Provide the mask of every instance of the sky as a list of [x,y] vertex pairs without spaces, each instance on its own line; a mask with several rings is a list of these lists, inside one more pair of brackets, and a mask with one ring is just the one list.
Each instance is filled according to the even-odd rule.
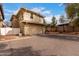
[[63,4],[59,3],[5,3],[4,2],[3,7],[5,18],[6,21],[9,21],[11,17],[11,15],[16,14],[19,9],[23,7],[24,8],[26,8],[35,12],[39,13],[44,16],[45,16],[45,19],[47,23],[50,23],[51,21],[51,19],[54,15],[58,21],[60,15],[65,15],[65,6]]

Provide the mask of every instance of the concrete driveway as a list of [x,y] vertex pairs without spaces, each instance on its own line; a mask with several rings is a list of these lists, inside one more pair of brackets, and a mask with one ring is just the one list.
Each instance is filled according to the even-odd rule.
[[[0,42],[0,55],[5,56],[3,55],[16,56],[35,56],[33,55],[37,56],[35,55],[40,56],[64,56],[62,55],[67,56],[77,55],[76,56],[78,55],[79,57],[79,40],[78,42],[79,37],[77,36],[62,35],[36,35],[29,37],[30,38],[24,37],[19,38],[16,40],[4,41]],[[72,39],[75,38],[77,39]]]

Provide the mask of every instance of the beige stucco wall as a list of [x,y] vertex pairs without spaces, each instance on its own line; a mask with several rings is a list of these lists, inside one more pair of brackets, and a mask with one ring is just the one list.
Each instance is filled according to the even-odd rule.
[[0,21],[0,28],[3,27],[3,21]]
[[20,33],[20,29],[18,28],[13,28],[8,27],[4,28],[0,28],[0,35],[18,35]]
[[14,14],[11,18],[11,24],[12,28],[19,28],[19,20],[18,19]]
[[1,12],[0,13],[0,27],[3,27],[3,20]]
[[24,36],[24,28],[25,24],[21,22],[19,23],[20,29],[20,34],[21,32]]
[[3,20],[2,15],[0,10],[0,20]]
[[[17,15],[17,20],[19,21],[16,21],[15,17],[12,22],[12,26],[15,27],[18,27],[19,24],[20,31],[21,33],[26,35],[27,34],[36,34],[43,33],[45,29],[43,27],[41,24],[44,24],[44,22],[43,18],[35,14],[33,14],[33,18],[31,18],[31,12],[24,11],[22,12],[20,11]],[[26,24],[29,22],[34,23],[40,24],[38,25],[30,24]],[[19,22],[19,23],[18,24],[18,22]],[[16,25],[17,25],[18,26],[16,26]]]
[[36,34],[40,34],[44,33],[45,29],[44,30],[44,26],[39,25],[27,24],[24,26],[24,34],[26,35],[31,34],[29,35]]
[[30,22],[35,23],[39,23],[43,24],[44,23],[43,18],[38,16],[39,15],[33,14],[33,20],[31,17],[31,13],[29,12],[24,12],[23,15],[23,20],[25,20],[25,23],[20,23],[20,27],[21,33],[23,33],[25,35],[31,34],[29,35],[34,34],[40,34],[41,32],[41,34],[45,32],[45,30],[44,26],[40,25],[30,24],[27,23]]
[[30,21],[29,22],[42,23],[43,25],[44,21],[43,23],[43,18],[38,16],[39,15],[33,14],[33,19],[30,18],[31,14],[32,13],[26,12],[24,12],[23,16],[23,20],[26,20],[26,22]]
[[30,19],[31,14],[27,12],[24,12],[23,16],[23,20],[30,21],[33,19]]
[[12,22],[12,27],[15,28],[19,28],[19,21],[16,19],[15,18]]
[[58,32],[64,32],[62,31],[67,32],[73,32],[73,27],[72,27],[68,25],[64,25],[64,27],[62,26],[58,26],[57,29]]

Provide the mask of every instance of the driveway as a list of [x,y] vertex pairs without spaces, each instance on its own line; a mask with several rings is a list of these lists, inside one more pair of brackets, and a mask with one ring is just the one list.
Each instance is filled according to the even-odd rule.
[[[62,55],[67,56],[77,55],[76,56],[78,55],[79,57],[79,43],[78,39],[79,37],[77,36],[62,35],[57,35],[53,34],[55,35],[36,35],[26,38],[28,37],[21,37],[16,40],[5,41],[1,41],[0,44],[0,55],[5,56],[9,56],[7,55],[12,56],[64,56]],[[75,38],[77,39],[72,39]]]

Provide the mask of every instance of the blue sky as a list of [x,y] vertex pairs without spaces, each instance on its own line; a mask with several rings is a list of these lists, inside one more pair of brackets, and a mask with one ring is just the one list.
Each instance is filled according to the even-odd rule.
[[17,13],[15,12],[19,10],[17,9],[20,9],[22,7],[29,9],[33,11],[41,14],[47,17],[45,17],[45,18],[47,22],[51,22],[52,15],[53,16],[55,16],[58,20],[60,15],[64,15],[65,13],[65,6],[60,3],[59,4],[53,3],[4,3],[3,5],[5,17],[5,20],[9,21],[11,17],[11,15]]

